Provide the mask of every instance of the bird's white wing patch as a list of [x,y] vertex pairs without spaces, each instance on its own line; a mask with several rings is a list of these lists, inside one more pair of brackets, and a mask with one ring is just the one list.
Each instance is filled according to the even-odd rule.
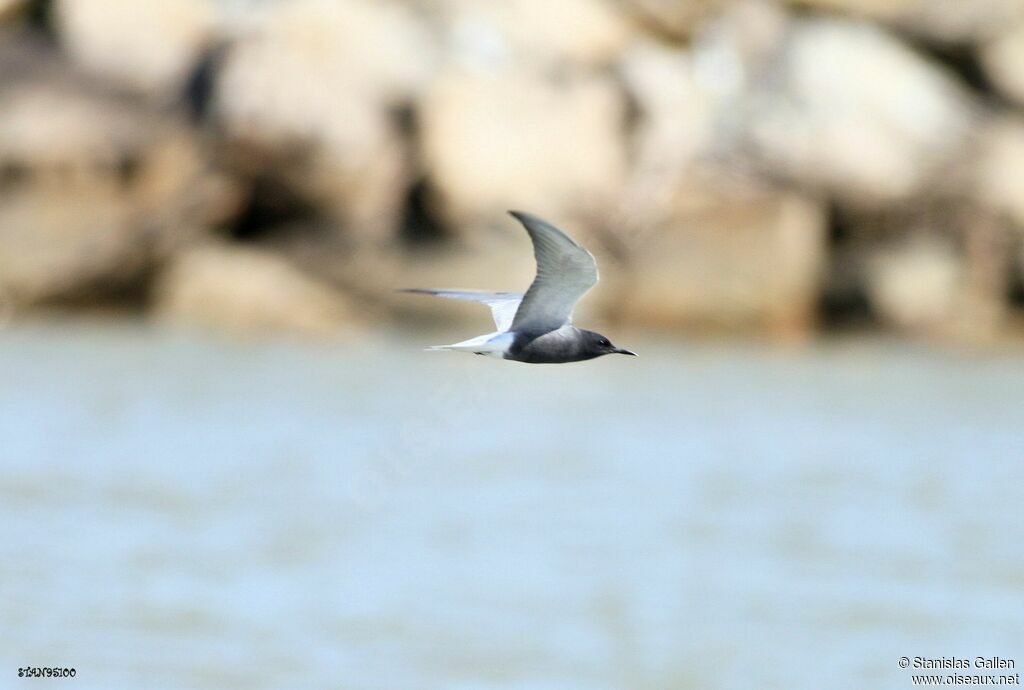
[[490,307],[495,324],[499,331],[506,331],[510,328],[523,297],[522,293],[500,292],[491,292],[464,290],[407,289],[402,291],[411,293],[432,295],[446,298],[483,303]]
[[537,267],[536,277],[520,303],[511,325],[512,331],[527,330],[551,331],[571,322],[572,312],[576,303],[599,279],[595,260],[591,254],[559,229],[535,216],[527,213],[512,211],[511,215],[521,222],[529,234],[533,244]]
[[486,355],[499,358],[503,358],[515,340],[515,336],[508,332],[496,332],[475,337],[455,344],[429,347],[428,350],[448,350],[463,351]]

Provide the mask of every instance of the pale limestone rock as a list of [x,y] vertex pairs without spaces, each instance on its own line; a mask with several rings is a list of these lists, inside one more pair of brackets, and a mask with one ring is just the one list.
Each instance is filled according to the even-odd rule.
[[989,208],[1007,214],[1018,224],[1024,226],[1024,119],[1015,116],[995,119],[978,135],[978,153],[975,163],[974,196]]
[[236,211],[238,192],[229,182],[207,172],[188,141],[166,133],[141,157],[129,181],[114,172],[101,169],[90,171],[29,169],[25,179],[6,183],[0,206],[0,285],[13,302],[26,304],[107,292],[141,284],[152,267],[195,239],[205,229]]
[[351,308],[341,295],[329,287],[305,275],[279,255],[251,247],[208,245],[193,248],[178,255],[158,281],[155,293],[155,312],[158,317],[169,322],[237,334],[288,333],[307,336],[332,336],[342,334],[352,327]]
[[[806,61],[815,51],[799,44],[819,29],[813,25],[797,25],[768,6],[752,5],[702,35],[692,50],[638,43],[625,54],[621,71],[641,114],[632,148],[634,161],[619,212],[608,222],[627,258],[624,267],[608,277],[630,273],[612,294],[630,295],[627,303],[606,305],[609,312],[645,324],[705,326],[792,335],[812,332],[826,263],[826,220],[822,203],[806,197],[806,190],[828,192],[845,202],[881,208],[919,193],[927,180],[928,135],[918,142],[915,111],[893,99],[892,86],[853,86],[839,78],[866,58],[858,49],[846,53],[846,65],[836,60],[843,51],[822,48],[819,60],[833,60],[818,71]],[[801,193],[768,187],[758,177],[778,177],[805,190]],[[827,29],[840,32],[840,43],[863,28],[843,24]],[[942,126],[934,126],[933,140],[940,142]],[[799,64],[790,56],[788,50],[801,54]],[[890,148],[911,160],[896,158]],[[924,67],[926,81],[935,76]]]
[[905,32],[920,35],[930,40],[956,44],[982,40],[999,32],[1008,24],[1024,19],[1024,1],[1020,0],[791,0],[792,5],[845,13],[851,16],[882,23]]
[[[30,304],[53,299],[71,299],[141,285],[150,269],[197,233],[234,213],[238,195],[231,183],[211,170],[201,146],[183,123],[126,99],[105,94],[49,55],[28,50],[35,73],[17,72],[18,77],[0,87],[0,168],[5,171],[0,183],[0,289],[16,304]],[[17,65],[16,46],[0,62]]]
[[433,189],[438,193],[445,218],[455,227],[495,217],[509,208],[529,209],[547,217],[582,208],[599,209],[615,197],[625,176],[626,160],[623,133],[624,106],[620,94],[611,81],[599,76],[568,75],[556,80],[528,70],[495,71],[483,73],[455,69],[448,72],[436,82],[422,105],[421,145],[423,162]]
[[753,188],[744,191],[736,189],[717,197],[713,188],[698,195],[704,201],[695,205],[681,192],[682,203],[664,225],[620,237],[628,258],[610,277],[609,298],[618,302],[605,305],[608,312],[637,325],[762,332],[782,338],[807,336],[815,326],[815,308],[825,261],[825,212],[820,204],[793,193]]
[[[862,266],[865,291],[873,310],[887,326],[906,333],[967,342],[985,342],[997,337],[1005,330],[1012,268],[1011,247],[1017,243],[1013,229],[1000,214],[966,204],[956,206],[912,207],[867,221],[873,227],[854,229],[862,244]],[[872,234],[879,238],[872,244],[863,241]]]
[[55,5],[54,14],[62,44],[73,58],[89,71],[149,92],[173,95],[182,85],[201,52],[214,35],[217,19],[215,9],[208,0],[59,0]]
[[555,2],[532,0],[503,0],[499,2],[480,2],[476,0],[444,0],[442,16],[446,27],[453,59],[463,66],[502,66],[511,63],[568,63],[576,65],[602,65],[612,63],[633,34],[630,25],[615,3],[604,0],[562,0]]
[[[243,40],[256,40],[269,53],[257,53],[256,57],[264,68],[273,68],[265,60],[276,57],[288,62],[281,69],[305,69],[307,78],[322,80],[327,87],[341,87],[389,101],[405,100],[422,89],[434,70],[437,49],[430,34],[419,18],[404,5],[393,0],[293,0],[269,5],[261,20]],[[294,72],[282,72],[290,76],[299,76]],[[268,74],[268,79],[275,80],[274,74]]]
[[869,25],[828,19],[787,19],[769,4],[743,5],[716,24],[696,42],[693,59],[699,82],[715,102],[716,142],[720,156],[746,164],[809,189],[824,191],[847,203],[862,206],[878,206],[908,199],[945,174],[947,166],[961,157],[974,121],[975,105],[962,87],[949,75],[887,34]]
[[394,232],[409,175],[407,151],[388,108],[412,98],[430,72],[434,49],[426,32],[410,14],[393,2],[299,0],[267,7],[251,31],[239,39],[226,56],[215,100],[215,111],[229,141],[255,152],[249,159],[266,161],[266,168],[255,172],[285,179],[312,204],[343,223],[355,235],[382,237]]
[[623,214],[632,226],[655,226],[661,224],[673,211],[678,191],[706,161],[701,160],[713,147],[714,123],[712,119],[715,99],[696,79],[694,65],[689,51],[665,47],[651,42],[634,44],[622,57],[621,73],[639,113],[632,134],[631,148],[633,161],[622,197]]
[[32,304],[57,299],[74,299],[142,285],[151,269],[175,251],[193,241],[216,214],[213,210],[235,191],[230,186],[204,177],[193,179],[184,175],[185,170],[162,167],[169,162],[154,160],[144,163],[138,180],[127,186],[115,175],[80,177],[36,171],[30,183],[11,183],[0,203],[0,287],[16,304]]
[[141,149],[152,130],[138,108],[91,95],[83,91],[70,92],[61,84],[39,86],[21,83],[6,89],[0,108],[0,158],[22,166],[47,170],[59,168],[87,176],[98,168],[113,170],[127,152]]
[[868,278],[869,297],[874,308],[882,318],[897,328],[913,331],[934,331],[952,318],[959,286],[963,280],[962,263],[955,250],[946,243],[938,240],[922,238],[899,246],[887,246],[877,251],[869,263]]
[[29,304],[60,297],[76,297],[94,290],[127,284],[136,279],[144,264],[145,251],[140,237],[132,230],[129,207],[125,204],[122,191],[113,178],[64,182],[56,179],[48,183],[35,183],[25,189],[5,190],[4,199],[0,204],[0,288],[14,304]]
[[[722,329],[764,333],[778,337],[804,337],[814,329],[816,308],[825,262],[825,212],[821,203],[796,192],[770,186],[735,165],[736,156],[717,157],[723,136],[720,128],[731,119],[721,108],[739,83],[728,79],[708,82],[708,68],[693,51],[638,42],[623,56],[621,73],[640,114],[631,147],[633,163],[616,211],[598,223],[623,261],[604,274],[610,286],[597,297],[604,313],[644,326]],[[761,21],[746,54],[755,57],[762,46],[771,46],[778,27]]]

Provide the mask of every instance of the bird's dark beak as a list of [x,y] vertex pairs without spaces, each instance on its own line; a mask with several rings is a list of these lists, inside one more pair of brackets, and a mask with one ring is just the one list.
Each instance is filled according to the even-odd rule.
[[623,348],[617,348],[613,351],[615,353],[633,356],[639,356],[633,352]]

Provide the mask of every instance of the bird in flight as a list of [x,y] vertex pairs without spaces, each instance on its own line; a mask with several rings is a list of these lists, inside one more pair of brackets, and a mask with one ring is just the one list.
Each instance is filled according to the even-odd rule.
[[453,344],[428,348],[432,350],[455,350],[528,363],[566,363],[586,360],[613,353],[636,356],[633,352],[613,345],[605,336],[592,331],[576,328],[572,322],[572,311],[577,301],[599,281],[595,258],[561,230],[534,215],[518,211],[509,212],[524,226],[532,241],[537,267],[536,277],[525,294],[505,292],[427,289],[411,289],[403,291],[482,303],[490,307],[498,331]]

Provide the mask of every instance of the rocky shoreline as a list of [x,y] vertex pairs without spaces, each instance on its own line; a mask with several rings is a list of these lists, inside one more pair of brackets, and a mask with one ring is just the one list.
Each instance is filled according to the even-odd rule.
[[51,0],[5,0],[0,5],[0,299],[15,316],[46,308],[128,304],[158,319],[226,330],[341,334],[435,308],[392,291],[410,285],[521,289],[533,269],[527,243],[504,210],[523,207],[553,220],[595,249],[605,282],[582,306],[590,318],[645,328],[732,332],[793,339],[857,325],[955,342],[985,343],[1024,335],[1024,1],[980,0],[960,5],[936,0],[751,2],[381,0]]

